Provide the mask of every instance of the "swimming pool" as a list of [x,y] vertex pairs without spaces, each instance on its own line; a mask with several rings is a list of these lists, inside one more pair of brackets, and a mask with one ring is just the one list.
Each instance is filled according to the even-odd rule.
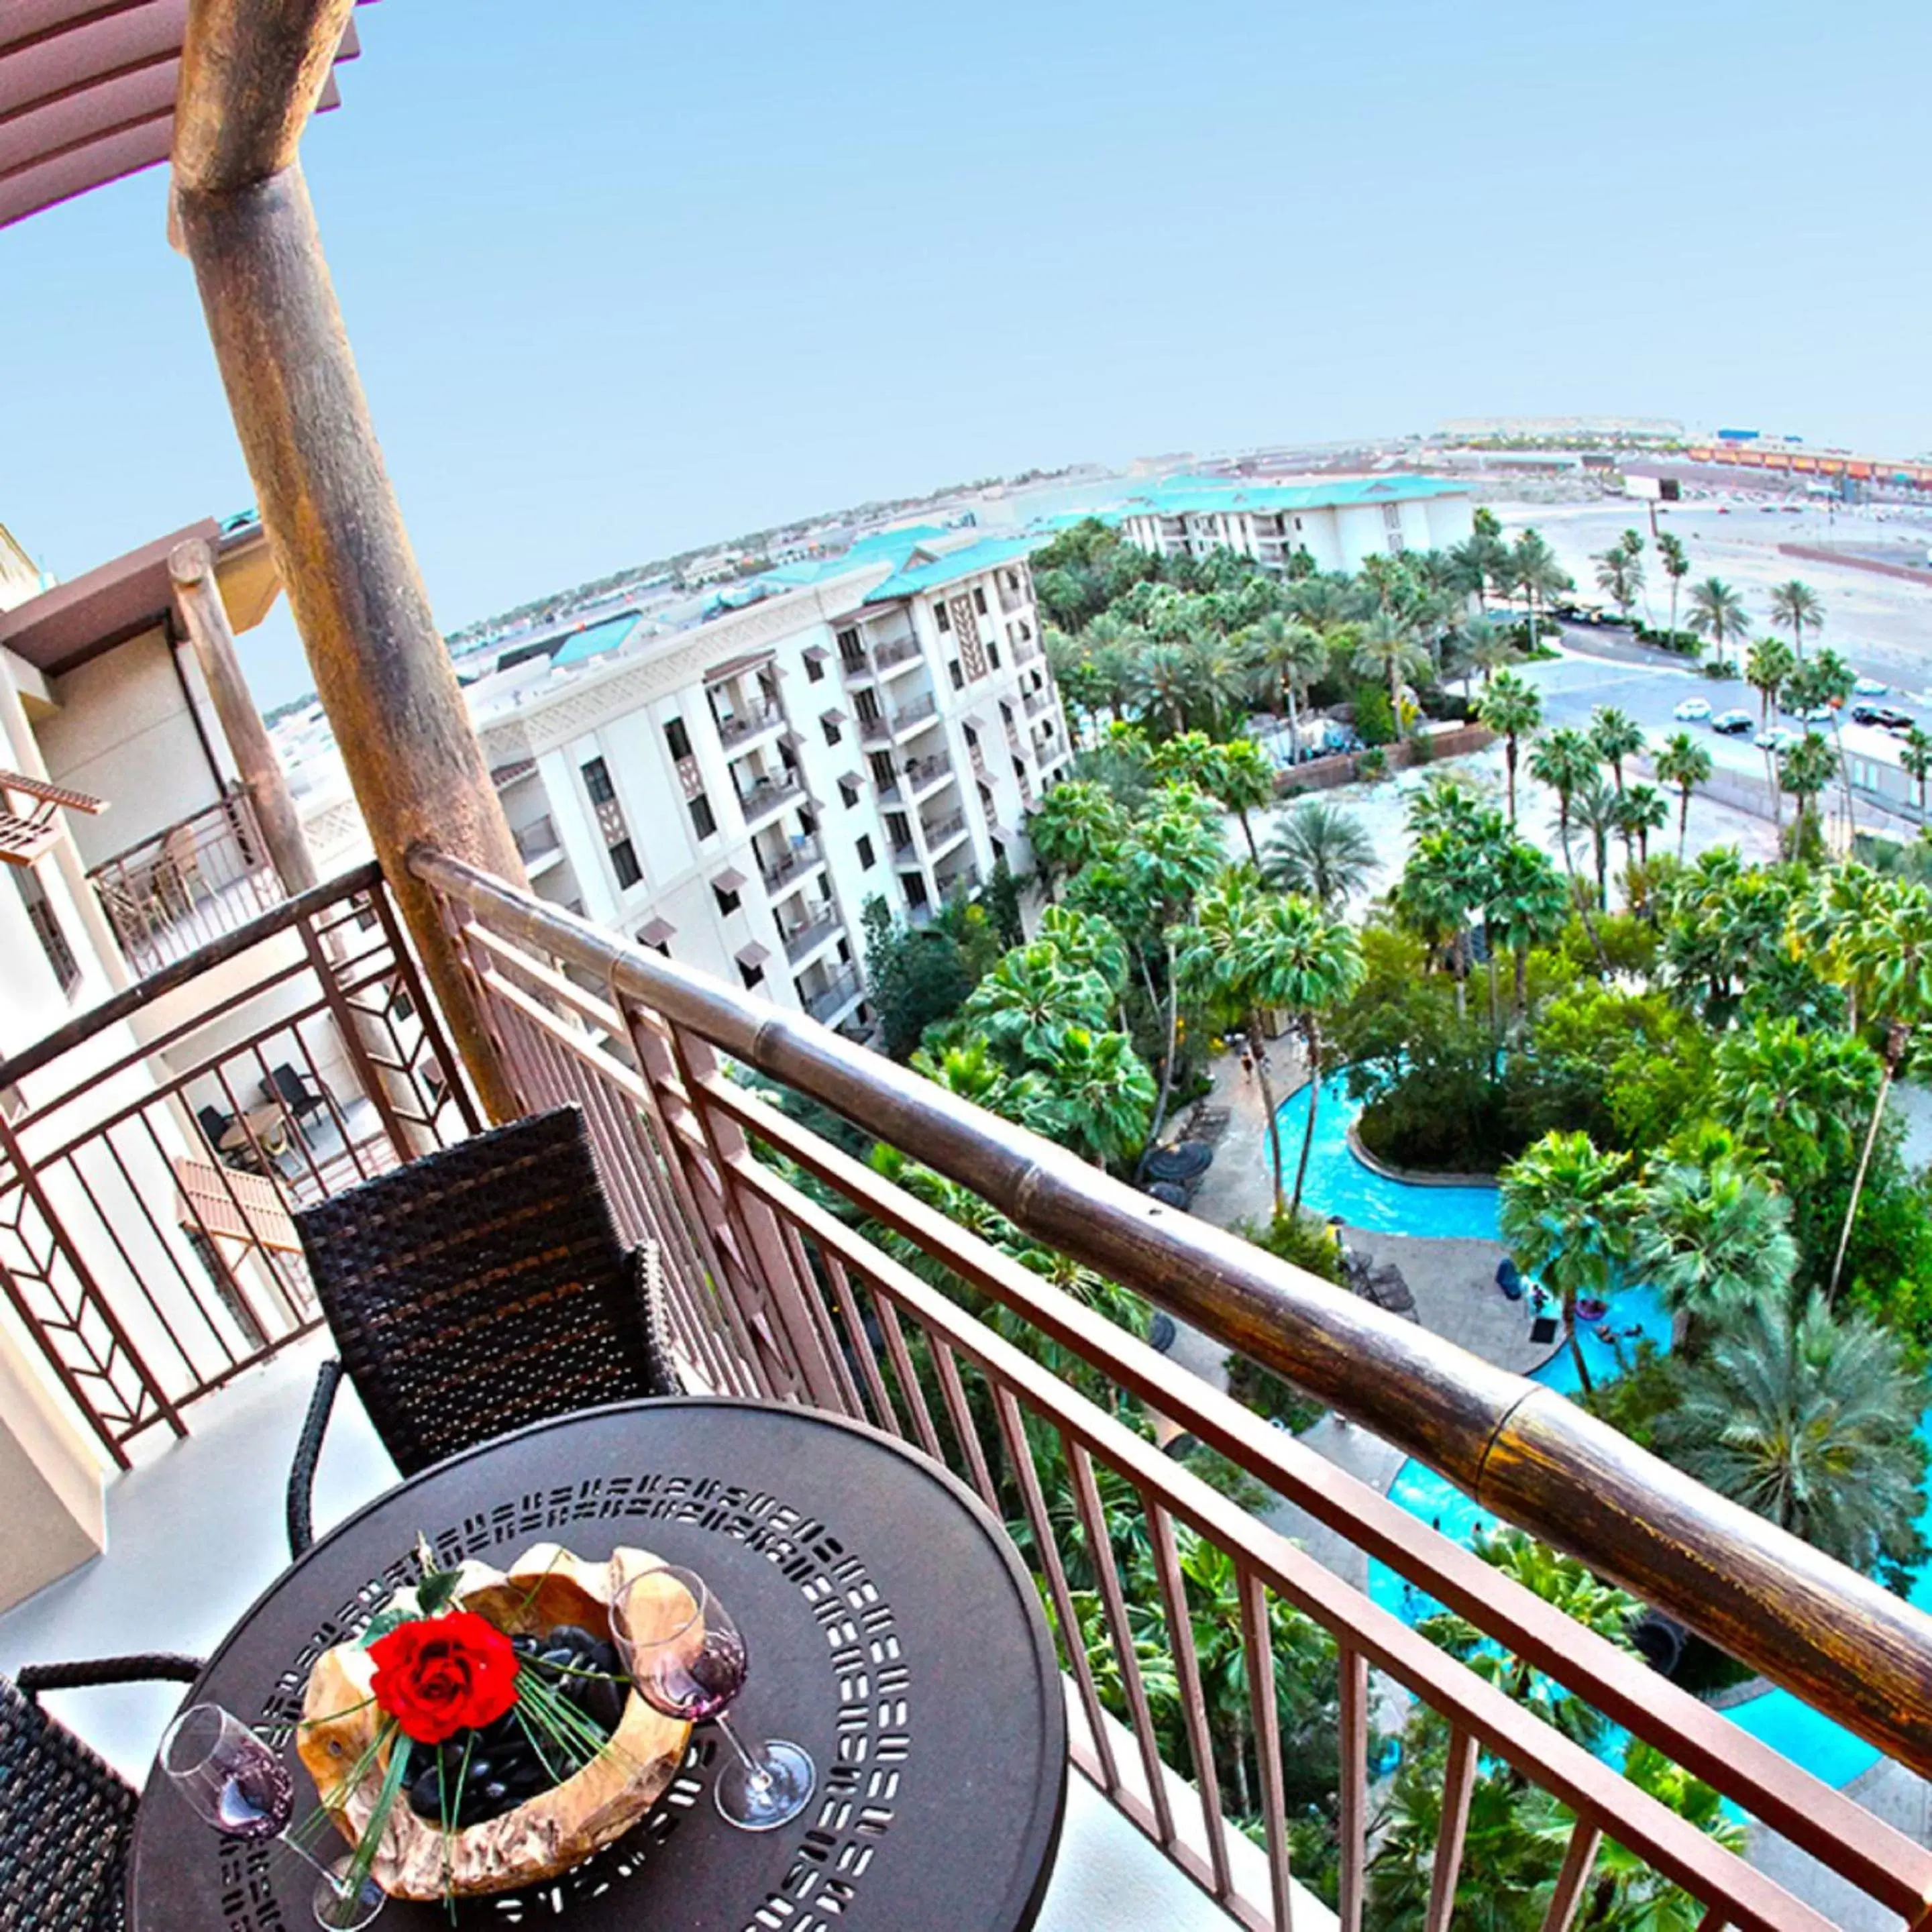
[[[1323,1081],[1304,1198],[1310,1209],[1366,1232],[1498,1240],[1498,1190],[1492,1187],[1420,1186],[1390,1179],[1366,1166],[1348,1147],[1346,1130],[1360,1110],[1339,1072]],[[1830,1784],[1842,1786],[1879,1762],[1879,1750],[1787,1691],[1774,1688],[1725,1713],[1734,1724]],[[1397,1472],[1388,1493],[1412,1515],[1466,1546],[1499,1522],[1426,1465],[1411,1459]],[[1638,1285],[1618,1291],[1602,1328],[1618,1332],[1635,1327],[1661,1351],[1671,1347],[1672,1320],[1652,1289]],[[1370,1560],[1368,1593],[1378,1605],[1412,1624],[1441,1606],[1383,1564]],[[1309,1090],[1305,1086],[1277,1108],[1276,1129],[1289,1185],[1306,1125]],[[1587,1324],[1580,1333],[1592,1380],[1601,1382],[1621,1372],[1617,1348],[1634,1349],[1637,1337],[1618,1344]],[[1567,1345],[1533,1373],[1533,1378],[1567,1395],[1578,1389],[1576,1364]],[[1909,1594],[1915,1606],[1932,1613],[1932,1562],[1917,1573]],[[1932,1501],[1928,1502],[1918,1527],[1932,1546]],[[1605,1740],[1604,1754],[1613,1760],[1620,1756],[1621,1734]],[[1918,1432],[1932,1450],[1932,1414]]]

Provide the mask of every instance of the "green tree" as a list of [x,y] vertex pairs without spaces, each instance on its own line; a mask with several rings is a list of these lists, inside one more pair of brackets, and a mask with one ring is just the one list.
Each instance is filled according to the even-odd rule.
[[1845,808],[1848,848],[1856,836],[1850,773],[1842,737],[1842,716],[1856,687],[1856,675],[1844,658],[1834,651],[1820,648],[1809,662],[1794,671],[1787,684],[1790,701],[1806,716],[1820,708],[1828,710]]
[[1301,754],[1300,716],[1310,686],[1327,670],[1329,655],[1327,641],[1319,629],[1280,611],[1268,614],[1242,634],[1256,674],[1271,687],[1288,717],[1293,757],[1298,764]]
[[1840,950],[1843,976],[1855,1010],[1882,1029],[1882,1072],[1853,1181],[1826,1292],[1835,1296],[1889,1090],[1919,1030],[1932,1017],[1932,892],[1921,884],[1886,881],[1879,894],[1876,918],[1867,918],[1847,934]]
[[1521,741],[1533,734],[1542,721],[1541,700],[1534,689],[1514,672],[1498,671],[1478,705],[1478,717],[1486,727],[1504,739],[1508,818],[1512,829],[1516,823],[1516,772]]
[[1617,605],[1621,613],[1627,618],[1642,589],[1645,574],[1640,556],[1621,542],[1592,557],[1598,567],[1595,574],[1597,584]]
[[1594,862],[1597,904],[1599,912],[1608,910],[1609,841],[1621,829],[1621,801],[1615,789],[1594,770],[1574,796],[1571,809],[1576,823],[1590,836]]
[[1624,789],[1624,761],[1643,748],[1646,742],[1642,730],[1628,714],[1616,706],[1597,706],[1592,712],[1588,733],[1589,742],[1598,758],[1610,766],[1616,791],[1621,795]]
[[1556,793],[1558,806],[1558,837],[1563,862],[1573,881],[1575,877],[1570,840],[1573,802],[1576,794],[1596,773],[1599,756],[1586,733],[1574,726],[1557,727],[1538,740],[1532,749],[1528,766],[1531,776]]
[[1053,1136],[1096,1166],[1122,1162],[1140,1150],[1148,1138],[1156,1096],[1155,1080],[1125,1034],[1072,1025],[1062,1031],[1050,1053],[1041,1058],[1038,1071],[1050,1098]]
[[1690,596],[1689,627],[1697,636],[1710,639],[1719,663],[1726,662],[1726,644],[1741,639],[1748,627],[1748,617],[1741,595],[1714,575],[1692,586]]
[[1633,1254],[1633,1273],[1657,1288],[1670,1306],[1708,1330],[1720,1328],[1742,1306],[1786,1299],[1798,1262],[1798,1246],[1790,1231],[1790,1204],[1744,1160],[1732,1156],[1708,1161],[1665,1161],[1646,1180],[1640,1203]]
[[1512,956],[1514,973],[1513,1009],[1519,1023],[1526,1018],[1528,1003],[1528,960],[1532,947],[1553,941],[1567,925],[1572,908],[1571,895],[1546,856],[1524,841],[1513,838],[1504,844],[1486,869],[1483,911],[1492,943],[1502,946]]
[[[1496,672],[1517,662],[1520,655],[1504,632],[1489,618],[1480,616],[1469,620],[1461,628],[1460,640],[1466,670],[1480,670],[1486,690]],[[1465,686],[1467,695],[1468,678],[1466,674]]]
[[1778,760],[1779,790],[1793,796],[1797,808],[1796,838],[1801,851],[1810,843],[1822,843],[1822,833],[1817,822],[1816,800],[1832,781],[1836,762],[1828,745],[1814,731],[1808,730],[1802,740],[1780,752]]
[[1660,560],[1668,580],[1670,593],[1670,625],[1673,644],[1677,635],[1678,603],[1682,581],[1688,574],[1690,567],[1688,554],[1682,540],[1670,532],[1660,532],[1658,540]]
[[1679,861],[1683,861],[1688,836],[1688,815],[1690,799],[1697,786],[1710,778],[1714,764],[1708,748],[1696,742],[1687,731],[1674,733],[1660,750],[1654,764],[1658,780],[1677,788],[1679,794]]
[[1392,712],[1399,732],[1402,722],[1402,688],[1406,678],[1420,675],[1429,665],[1429,658],[1407,622],[1400,617],[1382,610],[1359,628],[1354,642],[1354,660],[1357,670],[1367,674],[1378,674],[1386,679]]
[[868,899],[862,912],[863,947],[873,1004],[878,1012],[885,1050],[893,1059],[906,1060],[929,1025],[953,1016],[974,989],[974,980],[958,946],[949,934],[936,927],[911,930],[896,924],[883,898]]
[[1922,817],[1927,811],[1927,784],[1928,776],[1932,776],[1932,736],[1918,724],[1911,727],[1901,744],[1899,758],[1902,766],[1916,782],[1918,808]]
[[1796,664],[1804,662],[1804,634],[1808,627],[1814,631],[1822,628],[1825,620],[1824,606],[1816,592],[1801,580],[1792,579],[1774,586],[1771,593],[1772,620],[1775,626],[1791,633]]
[[1896,1583],[1924,1554],[1915,1525],[1922,1508],[1925,1454],[1914,1432],[1925,1404],[1925,1387],[1898,1340],[1861,1312],[1834,1317],[1822,1296],[1813,1294],[1800,1310],[1774,1300],[1759,1304],[1714,1336],[1703,1358],[1683,1372],[1678,1406],[1658,1418],[1655,1438],[1658,1450],[1696,1479],[1859,1571]]
[[1076,779],[1061,782],[1048,790],[1028,824],[1028,834],[1036,861],[1051,880],[1054,873],[1069,877],[1118,845],[1126,832],[1126,820],[1108,789],[1091,781]]
[[1744,668],[1744,681],[1761,695],[1761,724],[1768,729],[1780,692],[1798,668],[1798,660],[1781,639],[1768,638],[1754,641],[1747,651]]
[[1630,849],[1634,842],[1634,860],[1639,867],[1648,867],[1649,837],[1666,824],[1670,814],[1667,802],[1656,787],[1646,783],[1634,782],[1616,800],[1616,828],[1625,842],[1627,865],[1633,856]]
[[1130,966],[1126,950],[1118,931],[1108,920],[1097,914],[1055,904],[1042,911],[1036,942],[1052,945],[1069,971],[1095,973],[1104,981],[1112,998],[1118,1000],[1126,983]]
[[1076,1024],[1092,1030],[1105,1028],[1113,1001],[1108,985],[1096,972],[1069,968],[1061,952],[1050,940],[1039,940],[1011,950],[975,988],[962,1009],[962,1017],[1019,1070],[1052,1058],[1066,1029]]
[[1538,645],[1538,613],[1540,604],[1574,587],[1574,580],[1563,571],[1545,540],[1532,528],[1521,532],[1510,552],[1510,584],[1522,592],[1528,607],[1528,640],[1529,650],[1534,653]]
[[1346,810],[1324,799],[1308,799],[1298,802],[1282,818],[1270,837],[1260,862],[1262,876],[1271,886],[1308,896],[1330,913],[1340,913],[1350,898],[1363,890],[1378,860],[1374,843],[1357,819]]
[[1585,1133],[1552,1131],[1503,1171],[1500,1181],[1499,1220],[1502,1239],[1521,1268],[1537,1276],[1560,1300],[1568,1340],[1583,1390],[1593,1386],[1576,1327],[1576,1303],[1586,1297],[1607,1298],[1616,1268],[1630,1254],[1636,1196],[1626,1176],[1627,1156],[1599,1151]]
[[1747,1028],[1728,1032],[1719,1042],[1714,1066],[1713,1097],[1714,1117],[1750,1146],[1762,1150],[1775,1167],[1787,1193],[1796,1193],[1850,1160],[1857,1123],[1864,1120],[1876,1094],[1881,1071],[1876,1057],[1860,1040],[1847,1036],[1806,1031],[1796,1020],[1758,1018]]
[[1276,794],[1275,767],[1260,746],[1250,739],[1241,738],[1224,742],[1218,746],[1205,788],[1238,818],[1252,861],[1258,865],[1261,860],[1249,814],[1273,802]]
[[995,926],[1001,944],[1009,948],[1024,943],[1025,935],[1019,885],[1003,851],[995,861],[985,896],[986,907]]

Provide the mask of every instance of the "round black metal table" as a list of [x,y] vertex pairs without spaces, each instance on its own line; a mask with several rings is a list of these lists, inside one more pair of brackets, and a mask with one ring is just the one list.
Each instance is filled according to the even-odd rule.
[[[466,1902],[458,1924],[706,1932],[865,1932],[865,1928],[1001,1932],[1032,1924],[1058,1845],[1066,1786],[1065,1715],[1054,1650],[1033,1584],[997,1521],[974,1495],[935,1462],[872,1429],[809,1411],[704,1398],[623,1404],[537,1426],[453,1460],[387,1493],[320,1541],[258,1600],[190,1691],[286,1738],[314,1657],[358,1630],[392,1589],[414,1578],[418,1534],[446,1564],[468,1556],[500,1565],[542,1540],[599,1559],[620,1544],[644,1548],[704,1574],[747,1634],[752,1670],[734,1712],[748,1732],[787,1736],[809,1750],[820,1769],[820,1797],[792,1825],[757,1835],[726,1826],[709,1799],[710,1768],[725,1746],[703,1726],[673,1788],[632,1832],[573,1874],[538,1891]],[[310,1932],[309,1874],[284,1847],[223,1839],[199,1822],[157,1771],[142,1799],[128,1876],[132,1932]],[[449,1926],[442,1905],[391,1901],[376,1924],[382,1932]],[[298,1771],[298,1816],[314,1794]]]

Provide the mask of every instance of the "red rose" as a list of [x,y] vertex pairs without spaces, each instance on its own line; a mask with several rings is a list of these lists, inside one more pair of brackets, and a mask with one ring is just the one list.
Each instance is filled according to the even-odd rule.
[[372,1690],[379,1708],[396,1718],[405,1734],[418,1743],[436,1745],[463,1729],[487,1726],[508,1712],[516,1701],[520,1660],[506,1636],[476,1612],[459,1612],[404,1622],[368,1646],[375,1668]]

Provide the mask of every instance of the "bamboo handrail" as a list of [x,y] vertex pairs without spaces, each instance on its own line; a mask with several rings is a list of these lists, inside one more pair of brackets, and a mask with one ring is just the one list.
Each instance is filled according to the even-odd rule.
[[1587,1563],[1924,1774],[1932,1774],[1932,1620],[1864,1577],[1708,1490],[1541,1384],[1498,1368],[1227,1233],[1154,1202],[1043,1139],[990,1115],[802,1016],[779,1010],[680,964],[628,944],[460,862],[420,846],[410,856],[416,878],[508,934],[575,965],[741,1061],[811,1096],[995,1205],[1020,1228],[1238,1349],[1441,1472],[1498,1515]]

